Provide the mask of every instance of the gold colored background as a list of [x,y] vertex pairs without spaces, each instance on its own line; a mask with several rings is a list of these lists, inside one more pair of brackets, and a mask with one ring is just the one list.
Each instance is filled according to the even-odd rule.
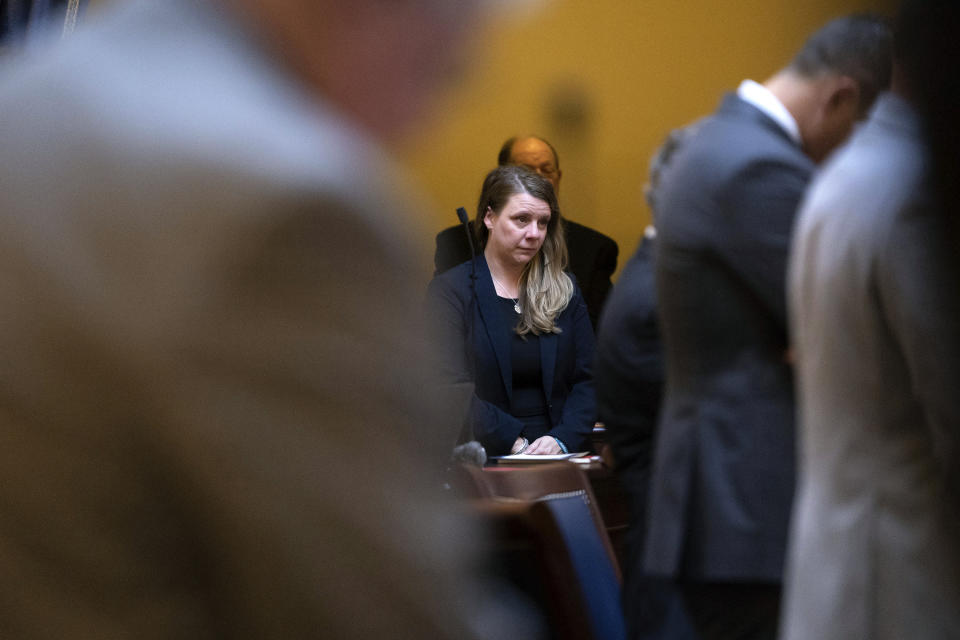
[[650,157],[669,130],[713,111],[723,95],[746,77],[762,81],[786,64],[810,33],[830,18],[856,11],[873,11],[892,17],[896,2],[875,0],[553,0],[529,15],[505,15],[483,30],[466,76],[445,97],[428,130],[405,144],[399,154],[436,207],[423,218],[430,232],[424,240],[425,270],[431,267],[434,233],[456,222],[455,207],[465,206],[472,216],[483,175],[494,166],[500,143],[512,134],[534,131],[556,145],[563,171],[559,202],[565,215],[614,237],[620,247],[619,267],[631,256],[651,216],[642,195]]

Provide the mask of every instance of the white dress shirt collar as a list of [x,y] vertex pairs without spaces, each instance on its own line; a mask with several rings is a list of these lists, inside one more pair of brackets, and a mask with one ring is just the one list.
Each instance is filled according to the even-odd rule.
[[753,80],[747,79],[740,84],[737,90],[738,97],[759,109],[777,123],[797,145],[803,146],[799,128],[795,119],[775,95],[767,88]]

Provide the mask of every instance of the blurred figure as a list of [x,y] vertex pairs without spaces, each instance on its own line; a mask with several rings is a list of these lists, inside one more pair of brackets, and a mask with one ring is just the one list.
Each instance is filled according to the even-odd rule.
[[706,638],[772,638],[776,635],[782,570],[794,483],[794,410],[791,369],[787,359],[785,272],[790,235],[797,206],[816,163],[823,160],[865,114],[890,77],[890,31],[883,22],[865,15],[836,19],[814,33],[791,63],[762,85],[747,79],[686,141],[664,173],[657,203],[658,246],[655,281],[666,363],[667,383],[657,440],[651,489],[645,562],[649,573],[678,580],[699,633]]
[[0,638],[301,638],[472,638],[480,621],[464,614],[482,605],[465,574],[477,534],[467,537],[432,491],[440,485],[432,471],[450,452],[428,412],[422,390],[419,285],[408,279],[418,227],[378,143],[401,134],[423,111],[435,86],[455,69],[465,30],[474,26],[479,1],[378,0],[136,0],[121,3],[60,46],[27,58],[8,60],[0,75],[1,273],[0,525]]
[[[592,326],[596,328],[601,310],[612,287],[611,277],[616,268],[618,249],[616,242],[604,234],[572,221],[564,215],[563,221],[564,235],[568,250],[569,270],[576,278],[586,302]],[[549,180],[558,196],[562,174],[557,153],[549,142],[536,136],[526,135],[513,137],[504,142],[498,155],[498,166],[521,165]],[[470,259],[470,247],[461,224],[443,230],[437,235],[434,262],[437,275]],[[473,231],[475,235],[479,232],[480,220],[473,220]]]
[[960,635],[960,342],[960,279],[956,270],[957,245],[945,210],[938,206],[916,101],[929,91],[909,72],[917,60],[933,68],[955,63],[932,55],[945,37],[956,38],[959,12],[955,2],[924,1],[905,4],[897,33],[897,64],[892,93],[881,96],[867,123],[815,181],[800,214],[790,267],[790,309],[797,360],[801,450],[798,492],[792,529],[782,637],[788,640],[857,638],[947,640]]
[[[918,23],[904,26],[904,36],[917,39],[916,45],[904,43],[901,52],[901,62],[911,81],[912,101],[921,114],[923,127],[932,162],[931,169],[934,192],[954,245],[960,247],[960,164],[957,151],[960,146],[960,127],[956,127],[956,115],[960,99],[960,67],[954,62],[960,59],[960,20],[956,4],[947,0],[912,0],[904,5],[910,8],[909,13],[904,13],[902,20]],[[960,268],[960,251],[955,251],[954,268]]]
[[[617,477],[630,499],[629,529],[625,540],[626,558],[624,569],[624,608],[630,638],[684,640],[696,637],[673,582],[647,576],[642,565],[652,457],[664,379],[662,348],[657,320],[653,265],[656,246],[656,229],[650,225],[645,231],[640,246],[624,267],[601,317],[594,374],[599,418],[604,424],[614,458]],[[653,157],[645,195],[655,217],[660,176],[683,141],[696,128],[694,124],[671,132]]]
[[5,47],[18,45],[28,39],[46,37],[48,31],[64,35],[72,33],[89,0],[0,0],[0,53]]
[[526,454],[555,454],[585,450],[597,416],[592,377],[594,335],[580,290],[565,271],[566,255],[560,212],[551,182],[522,167],[508,165],[493,170],[485,177],[476,215],[480,221],[480,256],[434,278],[428,289],[427,310],[437,327],[442,358],[437,375],[446,395],[448,385],[472,383],[475,390],[467,405],[468,440],[478,440],[490,455]]

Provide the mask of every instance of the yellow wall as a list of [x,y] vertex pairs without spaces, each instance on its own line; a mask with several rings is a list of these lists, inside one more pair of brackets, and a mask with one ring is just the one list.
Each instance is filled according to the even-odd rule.
[[[446,97],[429,132],[408,143],[399,153],[437,208],[425,222],[433,232],[456,222],[455,207],[466,206],[472,217],[482,176],[494,165],[500,143],[514,133],[535,132],[551,140],[558,149],[564,174],[560,191],[561,208],[570,218],[604,231],[619,243],[622,263],[632,254],[650,215],[641,195],[650,157],[668,131],[713,110],[724,93],[747,77],[762,81],[785,64],[810,32],[833,16],[870,9],[891,16],[895,2],[880,0],[552,0],[533,15],[502,18],[483,32],[468,75]],[[583,107],[587,117],[559,122],[553,116],[557,95],[566,96],[558,101]]]

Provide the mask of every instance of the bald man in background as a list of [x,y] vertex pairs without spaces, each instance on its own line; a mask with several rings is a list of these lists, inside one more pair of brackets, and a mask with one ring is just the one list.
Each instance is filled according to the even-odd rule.
[[420,283],[408,281],[417,226],[380,143],[398,137],[422,114],[434,89],[456,66],[467,26],[473,27],[481,0],[355,0],[136,0],[118,3],[55,48],[4,60],[0,75],[0,176],[0,305],[0,390],[0,638],[475,638],[480,627],[501,638],[504,630],[466,610],[485,608],[468,575],[476,534],[467,535],[437,496],[433,468],[449,455],[449,444],[424,405],[418,363],[427,361],[418,333]]
[[[562,209],[569,263],[567,270],[575,276],[584,296],[593,327],[597,327],[601,310],[612,287],[611,277],[616,269],[618,250],[616,242],[604,234],[570,220]],[[562,173],[557,152],[549,142],[536,136],[525,135],[509,138],[502,146],[498,155],[498,165],[522,165],[550,181],[558,195]],[[465,233],[460,224],[443,230],[436,236],[435,274],[441,273],[470,259],[470,249]]]

